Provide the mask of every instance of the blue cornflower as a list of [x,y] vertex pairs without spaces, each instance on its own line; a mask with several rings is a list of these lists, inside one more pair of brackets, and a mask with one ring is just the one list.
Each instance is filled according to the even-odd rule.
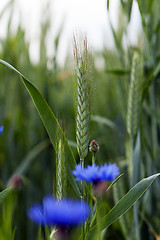
[[95,183],[106,181],[113,181],[119,174],[119,166],[118,168],[116,164],[113,164],[109,163],[108,165],[106,164],[99,166],[95,165],[97,164],[90,165],[92,166],[88,165],[86,168],[82,168],[81,164],[78,164],[75,169],[76,170],[72,171],[73,175],[77,176],[76,177],[76,180],[79,181],[86,180],[84,181]]
[[0,134],[1,134],[4,128],[3,126],[0,126]]
[[55,225],[61,227],[69,226],[73,226],[81,224],[86,220],[89,215],[90,210],[88,205],[86,202],[80,201],[73,201],[65,199],[59,200],[54,199],[52,196],[48,196],[44,198],[43,203],[42,205],[38,204],[36,204],[29,209],[28,216],[35,222],[41,225],[46,225],[50,226],[51,225]]

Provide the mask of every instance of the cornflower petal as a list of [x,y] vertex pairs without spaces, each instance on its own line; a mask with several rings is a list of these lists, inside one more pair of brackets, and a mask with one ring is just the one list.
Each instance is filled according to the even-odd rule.
[[47,225],[49,226],[54,225],[62,227],[69,226],[75,226],[81,224],[88,218],[90,211],[88,204],[86,202],[78,201],[73,201],[65,199],[59,200],[55,200],[52,196],[48,196],[44,198],[43,203],[42,205],[38,205],[38,204],[31,207],[28,213],[28,216],[35,222],[42,225]]
[[78,164],[77,166],[76,164],[76,167],[74,171],[71,172],[77,177],[76,180],[78,181],[82,181],[82,179],[85,180],[85,174],[84,170],[81,165],[82,164]]
[[29,209],[28,213],[28,217],[34,221],[35,222],[41,225],[44,225],[45,224],[45,220],[43,214],[43,209],[41,205],[40,204],[36,204],[34,205]]
[[88,165],[86,169],[84,169],[85,175],[85,179],[83,179],[89,182],[91,181],[92,182],[97,181],[98,178],[99,180],[99,168],[100,167],[96,166],[96,164],[94,164],[91,166]]
[[74,175],[78,178],[75,179],[78,181],[86,180],[84,181],[95,183],[106,181],[113,181],[119,174],[119,169],[115,163],[113,164],[109,163],[108,165],[106,164],[100,166],[100,167],[95,164],[91,165],[91,166],[89,165],[85,168],[83,168],[78,165],[76,167],[74,171],[72,171],[73,175]]
[[1,134],[4,128],[4,126],[0,126],[0,134]]

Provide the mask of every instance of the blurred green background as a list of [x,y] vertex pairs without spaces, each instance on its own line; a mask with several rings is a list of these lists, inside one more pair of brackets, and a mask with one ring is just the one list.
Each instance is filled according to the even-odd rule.
[[[95,139],[101,148],[97,154],[97,163],[102,164],[106,162],[116,162],[124,174],[120,184],[118,198],[129,189],[130,164],[129,153],[129,139],[126,128],[128,96],[132,56],[135,49],[141,50],[143,57],[143,70],[144,74],[142,91],[144,96],[142,104],[141,115],[139,126],[139,136],[136,140],[137,175],[134,183],[145,177],[160,171],[159,145],[160,141],[159,129],[160,119],[160,16],[160,2],[156,0],[137,0],[143,28],[141,35],[136,37],[140,40],[136,46],[131,45],[126,47],[123,43],[123,38],[130,20],[133,0],[121,0],[118,29],[116,30],[111,26],[114,39],[114,49],[105,48],[101,51],[92,51],[94,57],[90,75],[93,84],[92,109],[92,115],[90,123],[90,140]],[[29,206],[36,201],[41,201],[44,195],[55,190],[55,152],[50,144],[47,134],[30,97],[16,74],[0,66],[0,125],[4,125],[4,130],[0,137],[0,189],[4,190],[12,174],[19,173],[24,177],[24,187],[15,195],[13,218],[8,214],[8,219],[12,219],[11,224],[15,231],[15,239],[20,240],[36,239],[37,228],[27,217],[26,213]],[[60,66],[57,61],[57,54],[61,37],[61,30],[57,35],[53,44],[55,50],[53,58],[47,58],[45,40],[50,28],[48,19],[39,26],[41,31],[39,60],[37,64],[32,64],[29,53],[29,44],[25,40],[25,32],[20,23],[16,32],[12,33],[11,25],[12,15],[9,15],[6,39],[0,39],[0,58],[10,63],[16,68],[38,88],[59,120],[62,121],[68,139],[78,161],[77,151],[75,147],[75,111],[74,96],[75,88],[74,81],[73,58],[68,54],[64,67]],[[160,181],[156,179],[156,182],[140,201],[138,206],[139,212],[141,235],[141,239],[157,240],[160,233]],[[130,212],[126,217],[113,224],[106,232],[106,239],[132,239],[132,226],[124,227],[130,224]],[[110,191],[106,198],[108,203],[106,209],[110,209],[116,199]],[[105,64],[103,68],[97,68],[96,61],[101,61]],[[1,217],[0,227],[1,232],[7,222],[3,224],[4,219]],[[86,162],[91,164],[91,156],[89,152]],[[109,12],[109,1],[106,1],[106,8]],[[7,8],[0,15],[2,17]],[[5,209],[0,209],[1,214]]]

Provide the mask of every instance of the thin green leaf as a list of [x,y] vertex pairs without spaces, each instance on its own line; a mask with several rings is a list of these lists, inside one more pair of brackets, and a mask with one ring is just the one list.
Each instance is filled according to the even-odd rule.
[[14,240],[15,238],[16,229],[14,228],[12,232],[12,235],[11,240]]
[[48,226],[45,226],[44,228],[45,234],[45,238],[46,240],[50,240],[50,232]]
[[130,70],[128,69],[124,70],[126,69],[114,69],[110,70],[105,70],[106,73],[115,75],[122,76],[130,74]]
[[137,0],[138,5],[140,14],[141,14],[141,19],[144,31],[146,28],[146,24],[145,20],[142,9],[141,10],[140,2],[141,1]]
[[42,230],[41,225],[38,229],[38,240],[41,240],[42,232]]
[[[0,59],[0,64],[4,65],[5,66],[19,74],[32,99],[41,118],[50,138],[52,144],[55,150],[56,150],[56,134],[57,128],[61,128],[58,122],[58,121],[50,108],[46,101],[41,94],[33,84],[27,79],[16,69],[13,66],[6,62]],[[66,144],[66,145],[68,157],[67,165],[68,163],[67,172],[68,179],[76,194],[79,196],[81,195],[78,185],[75,180],[71,171],[75,168],[76,162],[72,151],[65,136],[64,135],[64,140]]]
[[12,189],[13,188],[9,187],[7,188],[1,192],[0,193],[0,205],[8,195],[12,190]]
[[[160,173],[159,173],[146,178],[145,178],[139,182],[132,188],[130,190],[123,198],[119,200],[117,204],[111,209],[109,213],[104,216],[100,221],[99,226],[100,224],[101,231],[105,229],[105,228],[109,226],[121,216],[129,210],[133,205],[143,194],[150,186],[156,178],[156,177],[160,176]],[[88,236],[88,239],[94,239],[95,234],[97,227],[97,225],[95,225],[91,230]]]
[[124,175],[122,174],[120,175],[111,183],[107,189],[107,191],[114,186],[114,184]]
[[156,120],[156,122],[160,124],[160,112],[157,108],[156,110],[154,109],[150,106],[148,106],[144,101],[143,108],[147,114],[155,120]]
[[47,138],[47,140],[44,141],[36,145],[27,155],[21,162],[21,163],[15,171],[13,175],[19,174],[17,175],[22,175],[27,171],[29,167],[36,157],[37,155],[41,153],[44,149],[48,147],[50,143]]
[[142,101],[143,102],[148,93],[149,87],[154,79],[160,71],[160,61],[151,73],[146,80],[143,88]]
[[107,9],[109,12],[109,0],[107,0]]
[[73,148],[77,148],[77,145],[75,141],[69,140],[68,141],[69,146]]
[[95,115],[93,116],[91,116],[91,120],[99,123],[104,124],[113,129],[117,129],[117,126],[114,124],[115,123],[110,120],[104,117],[99,116]]

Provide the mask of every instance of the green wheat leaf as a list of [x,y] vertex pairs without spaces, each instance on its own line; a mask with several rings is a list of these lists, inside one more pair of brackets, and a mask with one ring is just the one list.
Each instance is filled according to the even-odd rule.
[[[16,69],[13,66],[6,62],[2,60],[0,60],[0,64],[1,64],[9,68],[19,74],[33,101],[40,116],[47,131],[52,144],[56,151],[56,130],[61,128],[58,122],[58,121],[50,108],[46,101],[41,94],[33,84],[27,79]],[[66,146],[68,155],[68,159],[67,164],[68,164],[67,171],[67,176],[69,181],[75,192],[79,197],[80,195],[80,191],[78,185],[75,180],[73,176],[71,171],[75,168],[76,162],[72,151],[65,136],[64,135],[64,139]]]
[[[133,205],[144,193],[150,186],[157,177],[160,176],[160,173],[159,173],[146,178],[145,178],[136,184],[134,187],[130,189],[128,193],[121,198],[117,203],[110,211],[110,212],[105,215],[100,221],[99,225],[101,230],[102,231],[109,226],[121,216],[129,210]],[[95,233],[97,230],[97,225],[95,225],[90,231],[87,239],[94,239]]]
[[7,188],[1,192],[0,193],[0,205],[8,195],[12,190],[12,189],[13,188],[9,187]]

